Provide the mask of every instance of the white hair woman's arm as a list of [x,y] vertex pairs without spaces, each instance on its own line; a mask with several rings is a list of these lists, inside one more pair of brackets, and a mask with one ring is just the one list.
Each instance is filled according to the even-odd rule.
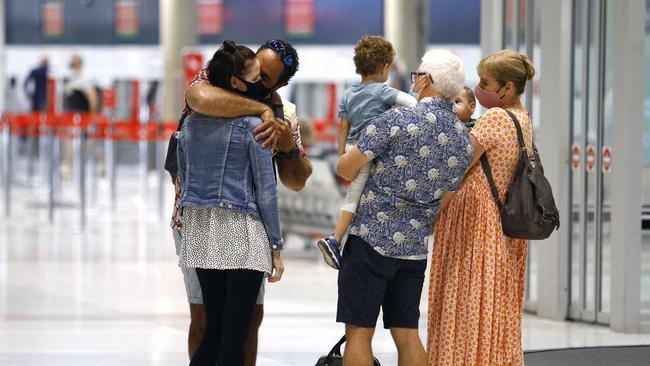
[[353,181],[358,175],[360,171],[363,166],[372,160],[365,154],[356,146],[347,152],[340,157],[337,167],[337,174],[342,178],[348,181]]

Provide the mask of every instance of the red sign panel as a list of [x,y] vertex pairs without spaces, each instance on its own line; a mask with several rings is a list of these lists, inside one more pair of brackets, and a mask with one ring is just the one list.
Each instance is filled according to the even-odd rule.
[[138,34],[139,26],[139,5],[137,1],[133,0],[120,0],[115,3],[115,30],[117,35],[122,36],[134,36]]
[[64,25],[64,9],[63,4],[60,0],[56,2],[46,2],[42,4],[42,16],[41,18],[42,34],[47,37],[57,37],[63,35]]
[[596,155],[596,151],[594,147],[595,146],[589,145],[587,148],[586,164],[586,168],[587,172],[591,173],[595,171]]
[[580,146],[578,144],[574,144],[571,151],[571,163],[573,171],[575,171],[579,170],[580,166],[581,152]]
[[224,9],[223,0],[199,0],[197,3],[197,30],[199,35],[204,35],[208,36],[219,35],[222,31],[224,19]]
[[285,9],[285,32],[294,36],[309,36],[314,33],[315,20],[313,0],[286,0]]
[[192,81],[198,72],[202,69],[203,65],[203,57],[201,53],[195,52],[189,52],[184,55],[183,61],[184,77],[184,85],[186,89]]
[[604,145],[602,155],[603,153],[602,160],[603,158],[602,165],[602,172],[606,174],[611,173],[612,165],[612,154],[611,147],[607,146],[605,146]]

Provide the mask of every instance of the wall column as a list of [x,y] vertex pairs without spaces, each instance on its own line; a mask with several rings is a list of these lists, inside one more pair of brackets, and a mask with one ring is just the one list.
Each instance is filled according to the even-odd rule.
[[428,13],[428,1],[422,0],[384,0],[384,29],[385,37],[392,43],[397,55],[396,58],[400,59],[404,61],[408,72],[415,71],[419,65],[421,58],[426,50],[428,29],[427,25]]
[[484,57],[494,52],[503,48],[503,39],[504,19],[503,15],[504,9],[504,0],[481,0],[480,9],[481,18],[480,25],[480,39],[482,55]]
[[195,0],[180,1],[176,0],[160,0],[160,44],[163,55],[164,65],[163,92],[163,120],[170,121],[178,120],[183,109],[183,90],[182,49],[186,46],[196,45],[198,41],[196,26],[197,18]]
[[540,120],[536,138],[539,142],[540,155],[545,171],[545,175],[551,184],[561,220],[560,229],[552,234],[549,238],[538,244],[538,277],[537,316],[561,321],[567,319],[569,304],[569,245],[571,208],[570,203],[570,173],[569,157],[571,134],[571,108],[572,104],[571,85],[573,79],[572,70],[572,1],[560,0],[539,1],[541,56],[536,65],[541,75],[540,86]]
[[623,332],[636,333],[640,332],[640,287],[641,265],[641,226],[640,222],[641,204],[642,158],[643,106],[644,90],[645,0],[629,0],[627,1],[612,1],[613,21],[612,27],[613,39],[611,46],[613,55],[625,55],[624,57],[612,56],[612,75],[614,79],[612,84],[614,125],[612,150],[616,157],[612,182],[611,285],[611,312],[610,325],[613,330]]

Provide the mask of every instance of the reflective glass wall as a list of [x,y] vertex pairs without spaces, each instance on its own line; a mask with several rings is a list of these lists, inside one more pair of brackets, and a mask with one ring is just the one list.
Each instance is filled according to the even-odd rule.
[[643,108],[643,154],[644,152],[643,164],[642,213],[642,246],[641,289],[642,315],[642,320],[650,327],[650,0],[646,0],[645,35],[645,96]]

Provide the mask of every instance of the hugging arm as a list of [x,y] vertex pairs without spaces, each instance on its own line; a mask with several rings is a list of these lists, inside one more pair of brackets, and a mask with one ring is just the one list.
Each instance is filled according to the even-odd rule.
[[258,116],[262,119],[263,123],[254,130],[257,134],[256,139],[265,139],[265,146],[273,142],[277,122],[271,108],[263,103],[242,96],[204,82],[190,86],[186,94],[186,101],[188,105],[192,110],[202,114],[216,117],[231,118],[251,115]]

